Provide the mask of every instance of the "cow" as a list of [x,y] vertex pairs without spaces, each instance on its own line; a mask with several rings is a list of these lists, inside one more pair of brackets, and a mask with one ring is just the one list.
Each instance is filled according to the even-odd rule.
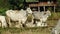
[[[14,21],[18,21],[19,24],[17,25],[19,26],[23,25],[21,24],[21,20],[23,24],[25,22],[27,18],[26,15],[26,11],[20,10],[22,11],[20,11],[8,10],[7,12],[6,10],[6,15],[8,18],[8,23],[10,28],[11,26],[11,20]],[[17,27],[17,26],[16,25],[16,27]]]
[[44,24],[49,16],[51,16],[51,12],[48,10],[45,12],[41,12],[37,11],[39,12],[35,11],[33,12],[34,18],[36,22],[37,26],[42,26],[43,25],[47,26],[47,24]]
[[1,15],[0,16],[0,25],[2,28],[6,28],[7,26],[6,17]]
[[57,23],[52,29],[51,34],[60,34],[60,18]]
[[21,9],[20,11],[12,10],[10,10],[6,11],[6,15],[8,19],[8,23],[10,28],[11,26],[11,21],[10,23],[11,19],[13,21],[18,21],[19,24],[15,26],[18,27],[22,27],[22,24],[25,24],[27,19],[28,14],[32,14],[32,12],[30,8],[28,8],[25,10]]

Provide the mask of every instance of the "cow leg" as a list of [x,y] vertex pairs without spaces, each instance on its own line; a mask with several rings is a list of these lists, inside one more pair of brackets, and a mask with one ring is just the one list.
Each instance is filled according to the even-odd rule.
[[25,21],[22,21],[22,27],[25,27],[26,24]]
[[9,17],[8,16],[8,22],[10,28],[11,26],[11,22]]
[[22,22],[19,18],[19,26],[22,27]]
[[0,27],[2,27],[2,23],[0,23]]
[[22,27],[21,20],[19,20],[17,25],[14,26],[18,28]]
[[1,22],[2,26],[2,28],[6,28],[7,26],[7,24],[5,18],[6,17],[2,18]]
[[32,23],[34,23],[34,17],[32,15]]
[[6,18],[7,26],[10,27],[11,27],[10,19],[7,15]]
[[2,21],[2,28],[6,28],[7,26],[6,21]]

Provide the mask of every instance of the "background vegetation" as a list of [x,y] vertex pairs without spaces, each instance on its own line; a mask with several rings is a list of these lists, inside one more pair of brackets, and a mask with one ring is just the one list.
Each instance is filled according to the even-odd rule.
[[[19,9],[24,8],[25,4],[23,3],[27,2],[31,1],[29,2],[38,1],[36,0],[30,0],[32,1],[28,0],[29,1],[25,0],[0,0],[0,13],[2,13],[7,10],[10,9]],[[60,0],[57,0],[57,5],[59,6],[56,7],[56,11],[60,11]],[[43,1],[45,0],[41,0]],[[49,1],[50,1],[51,0],[49,0]]]

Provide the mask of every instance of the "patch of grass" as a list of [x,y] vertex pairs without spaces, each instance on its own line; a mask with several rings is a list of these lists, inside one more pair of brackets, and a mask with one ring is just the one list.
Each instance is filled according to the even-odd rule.
[[3,29],[5,28],[0,28],[2,30],[0,32],[3,33],[10,33],[14,34],[15,33],[22,34],[22,32],[25,32],[27,34],[28,32],[33,34],[38,33],[46,32],[45,33],[49,30],[47,28],[43,28],[45,29],[38,27],[39,28],[33,27],[35,28],[25,28],[21,29],[17,28],[9,28]]
[[57,13],[52,12],[51,15],[46,22],[47,22],[49,26],[55,26],[60,18],[60,12],[55,12]]
[[7,15],[4,13],[9,9],[7,8],[0,8],[0,15],[5,15],[3,16]]
[[60,17],[60,12],[54,12],[56,13],[52,12],[50,17],[48,18],[53,19],[59,19]]

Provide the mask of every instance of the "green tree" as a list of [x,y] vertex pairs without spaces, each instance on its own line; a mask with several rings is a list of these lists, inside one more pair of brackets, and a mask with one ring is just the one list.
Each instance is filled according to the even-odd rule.
[[10,8],[11,9],[19,9],[23,8],[23,0],[9,0]]
[[57,7],[57,11],[60,11],[60,0],[57,0],[57,4],[58,6]]

